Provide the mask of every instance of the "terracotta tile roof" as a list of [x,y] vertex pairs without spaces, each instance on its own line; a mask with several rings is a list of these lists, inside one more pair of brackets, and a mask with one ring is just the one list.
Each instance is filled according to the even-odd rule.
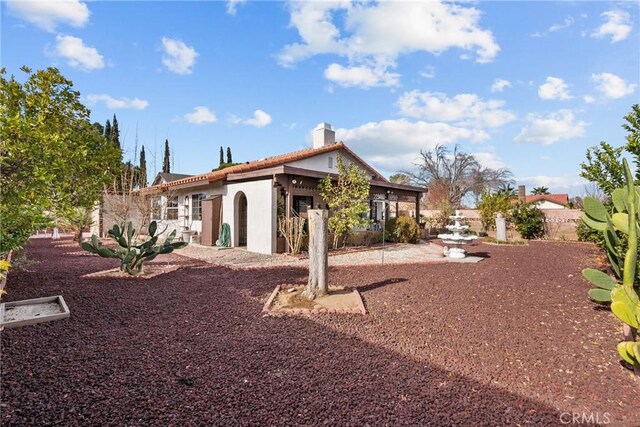
[[[224,180],[230,174],[250,172],[283,165],[292,162],[301,160],[321,154],[338,150],[343,149],[352,157],[363,164],[374,176],[376,180],[381,181],[388,182],[388,180],[371,167],[352,151],[342,142],[337,143],[317,148],[312,148],[284,154],[236,165],[220,170],[198,175],[196,175],[159,185],[160,189],[194,183],[204,184]],[[148,187],[151,191],[154,187]]]
[[542,201],[547,201],[561,205],[565,205],[568,204],[569,200],[568,194],[548,194],[544,195],[525,195],[525,203],[530,203]]

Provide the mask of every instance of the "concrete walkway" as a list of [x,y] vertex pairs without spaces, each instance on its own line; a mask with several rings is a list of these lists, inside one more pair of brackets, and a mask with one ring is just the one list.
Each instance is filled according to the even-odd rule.
[[[185,248],[174,252],[177,254],[215,264],[239,269],[281,267],[304,267],[308,266],[308,260],[282,254],[276,254],[268,255],[249,252],[243,249],[236,248],[220,249],[216,247],[203,246],[196,244],[191,244]],[[428,263],[454,261],[442,256],[443,247],[434,243],[421,242],[420,244],[395,244],[384,247],[384,264],[421,263]],[[340,254],[330,253],[329,260],[329,266],[347,265],[378,265],[382,263],[383,252],[381,248],[372,249]],[[480,259],[471,261],[470,256],[466,262],[476,262]]]

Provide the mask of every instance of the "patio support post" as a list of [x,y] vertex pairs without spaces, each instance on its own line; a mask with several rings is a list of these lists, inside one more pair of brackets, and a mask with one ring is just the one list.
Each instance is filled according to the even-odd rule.
[[[285,201],[285,212],[286,224],[290,224],[291,213],[293,204],[292,199],[293,199],[292,190],[291,180],[290,176],[287,176],[286,198]],[[289,253],[290,249],[288,243],[285,246],[285,253]]]
[[420,222],[420,199],[421,194],[417,192],[416,197],[416,208],[415,210],[416,214],[415,216],[416,222],[419,226]]

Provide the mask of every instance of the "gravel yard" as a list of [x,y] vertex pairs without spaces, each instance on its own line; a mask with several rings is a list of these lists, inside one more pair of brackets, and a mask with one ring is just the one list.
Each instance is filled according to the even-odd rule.
[[34,239],[26,251],[32,262],[10,271],[6,301],[62,294],[71,310],[70,319],[2,331],[1,425],[327,425],[560,425],[567,412],[596,416],[615,425],[640,425],[640,396],[628,371],[620,366],[614,344],[621,338],[618,324],[609,311],[597,309],[585,296],[589,286],[579,273],[582,268],[596,264],[592,245],[533,241],[529,246],[499,246],[480,244],[469,248],[470,254],[486,258],[479,264],[388,264],[384,266],[331,266],[330,285],[359,287],[369,315],[323,315],[289,318],[262,317],[260,309],[277,284],[305,284],[306,269],[297,265],[239,271],[172,254],[153,264],[180,264],[182,268],[150,280],[82,279],[82,275],[114,267],[114,260],[75,255],[70,247],[55,247],[50,239]]

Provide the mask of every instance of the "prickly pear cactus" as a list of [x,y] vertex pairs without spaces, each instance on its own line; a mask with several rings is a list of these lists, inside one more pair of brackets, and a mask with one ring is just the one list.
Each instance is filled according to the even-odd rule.
[[130,220],[126,225],[114,225],[108,232],[109,237],[116,241],[120,247],[115,249],[108,248],[101,245],[96,235],[92,235],[91,242],[83,242],[81,245],[84,250],[98,255],[105,258],[109,258],[120,259],[120,270],[132,275],[142,274],[144,262],[154,260],[158,255],[171,253],[173,250],[182,248],[188,245],[186,242],[172,242],[176,234],[175,229],[161,244],[157,244],[159,237],[157,234],[157,225],[156,221],[151,222],[148,228],[149,239],[143,243],[135,244],[136,231],[133,226]]
[[[602,203],[591,197],[585,198],[583,221],[592,228],[603,231],[605,240],[605,249],[613,271],[621,283],[602,272],[592,269],[583,269],[583,276],[597,288],[589,291],[590,299],[600,303],[611,302],[611,310],[624,324],[625,340],[618,344],[617,348],[621,358],[634,367],[640,384],[640,342],[635,342],[640,322],[640,272],[637,267],[638,263],[638,238],[640,234],[640,189],[634,187],[633,177],[626,159],[623,162],[626,180],[625,188],[613,190],[612,197],[614,212],[612,216]],[[626,237],[628,241],[626,253],[619,253],[620,239],[618,233]]]

